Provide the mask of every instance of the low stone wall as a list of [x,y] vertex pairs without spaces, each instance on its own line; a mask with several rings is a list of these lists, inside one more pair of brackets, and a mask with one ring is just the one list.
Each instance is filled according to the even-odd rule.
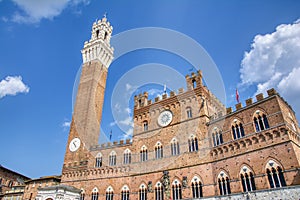
[[298,186],[291,186],[280,188],[269,189],[265,190],[261,190],[245,193],[241,193],[214,197],[200,198],[203,200],[229,200],[227,199],[234,200],[284,200],[300,200],[300,185],[296,185]]

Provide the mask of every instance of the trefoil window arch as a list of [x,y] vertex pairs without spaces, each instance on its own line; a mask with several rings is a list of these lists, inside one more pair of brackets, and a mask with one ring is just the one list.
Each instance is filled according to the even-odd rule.
[[267,163],[266,169],[268,180],[271,188],[277,188],[286,186],[286,182],[284,177],[282,167],[278,165],[275,161],[271,160]]
[[98,200],[99,192],[98,194],[98,189],[96,188],[95,187],[92,191],[92,195],[91,200]]
[[226,195],[231,194],[230,183],[229,177],[228,176],[225,172],[221,171],[218,176],[218,183],[220,195]]
[[243,166],[240,172],[241,181],[243,189],[243,192],[250,192],[256,190],[256,187],[253,173],[248,167],[244,166],[244,168]]
[[213,142],[214,146],[217,146],[223,144],[223,137],[222,130],[220,130],[216,127],[215,127],[212,134]]
[[157,182],[155,186],[155,200],[164,200],[164,193],[162,184],[159,182]]
[[234,139],[238,139],[244,137],[245,135],[245,134],[244,130],[243,125],[239,120],[235,119],[234,118],[232,125],[232,131],[233,137]]
[[269,124],[266,114],[259,110],[255,110],[257,111],[255,112],[253,120],[254,122],[256,132],[259,132],[269,128]]
[[147,200],[147,186],[146,188],[145,184],[142,184],[139,188],[139,200]]
[[80,196],[79,200],[85,200],[85,192],[82,188],[81,190]]
[[171,154],[172,156],[177,155],[181,154],[180,153],[180,150],[179,143],[176,138],[173,138],[171,142]]
[[113,188],[110,186],[106,189],[106,200],[113,200],[114,194]]
[[191,135],[189,140],[188,141],[189,148],[189,152],[193,152],[198,151],[198,141],[197,137],[196,137],[193,135]]
[[102,154],[100,153],[98,153],[96,157],[95,163],[95,167],[97,168],[102,167]]
[[126,164],[130,164],[131,162],[131,151],[128,149],[127,148],[124,152],[124,155],[123,153],[124,158],[123,163]]
[[140,151],[140,158],[141,162],[144,162],[148,160],[148,151],[146,146],[145,145],[143,146],[142,147]]
[[202,184],[199,178],[200,177],[194,176],[191,182],[192,194],[193,198],[198,198],[203,197]]
[[155,146],[155,158],[158,159],[162,158],[163,156],[163,147],[161,143],[159,142],[157,142]]
[[121,196],[121,200],[129,200],[129,195],[130,195],[128,186],[126,185],[122,187]]
[[109,165],[111,166],[115,166],[116,164],[116,152],[114,151],[112,151],[109,156]]
[[172,186],[172,192],[173,200],[178,200],[182,199],[182,188],[180,183],[177,179],[173,181]]

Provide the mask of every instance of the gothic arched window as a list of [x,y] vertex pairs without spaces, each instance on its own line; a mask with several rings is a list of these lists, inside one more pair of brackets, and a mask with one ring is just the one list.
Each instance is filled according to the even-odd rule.
[[147,147],[144,145],[141,149],[140,154],[140,158],[141,162],[147,161],[148,159],[148,154]]
[[128,186],[124,185],[126,186],[123,186],[121,193],[121,200],[129,200],[129,190]]
[[254,178],[253,173],[248,167],[244,166],[241,170],[240,173],[241,181],[243,189],[243,192],[247,192],[256,190],[256,187]]
[[131,162],[131,151],[128,149],[127,148],[124,152],[124,159],[123,163],[126,164],[130,164]]
[[112,187],[110,185],[106,190],[106,200],[113,200],[114,192]]
[[102,154],[100,153],[98,153],[96,157],[95,166],[97,168],[101,167],[102,165]]
[[163,156],[163,148],[161,143],[159,142],[157,142],[155,146],[155,158],[158,159],[162,158]]
[[139,189],[139,200],[147,200],[147,189],[145,185],[146,184],[142,184]]
[[238,139],[245,136],[244,129],[242,124],[239,120],[235,119],[234,120],[232,124],[232,131],[233,137],[234,139]]
[[189,151],[191,152],[198,151],[198,142],[197,138],[193,135],[191,135],[189,141],[188,139]]
[[202,186],[202,184],[199,178],[200,177],[194,176],[191,183],[192,192],[193,198],[198,198],[203,197]]
[[180,150],[179,143],[176,138],[173,138],[171,142],[171,154],[172,156],[177,155],[181,154],[180,153]]
[[173,200],[178,200],[182,199],[182,190],[180,182],[178,180],[174,180],[172,184],[172,190]]
[[216,127],[215,127],[213,132],[212,134],[214,146],[217,146],[223,143],[223,138],[222,131],[220,130]]
[[268,120],[266,116],[266,114],[265,114],[259,110],[258,109],[255,113],[254,118],[253,117],[256,132],[260,132],[261,131],[269,128],[269,125]]
[[85,191],[82,189],[81,188],[80,199],[78,200],[84,200],[85,198]]
[[285,179],[283,174],[282,169],[275,161],[271,160],[267,163],[266,170],[268,178],[269,183],[271,188],[275,188],[287,186],[286,185]]
[[148,130],[148,121],[144,121],[143,124],[143,130],[146,131]]
[[109,156],[109,165],[111,166],[115,166],[116,164],[116,152],[114,151],[112,151]]
[[218,182],[220,195],[227,195],[231,193],[230,186],[230,181],[228,175],[222,171],[221,171],[219,175],[218,176]]
[[159,182],[157,182],[155,186],[155,200],[164,200],[164,194],[162,184]]
[[92,196],[91,200],[98,200],[99,192],[98,194],[98,189],[96,188],[94,188],[92,192]]
[[186,110],[188,120],[190,118],[192,118],[192,111],[191,107],[188,107]]

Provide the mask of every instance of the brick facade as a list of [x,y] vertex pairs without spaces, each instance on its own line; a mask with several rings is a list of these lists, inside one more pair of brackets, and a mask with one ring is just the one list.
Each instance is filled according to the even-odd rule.
[[23,200],[34,200],[36,197],[40,188],[44,188],[54,186],[59,185],[61,180],[60,176],[44,176],[46,177],[41,177],[36,179],[32,179],[25,182],[25,187],[24,191]]
[[0,199],[4,196],[6,192],[10,191],[14,186],[19,186],[24,185],[24,181],[29,180],[30,178],[4,167],[0,165]]
[[[165,198],[179,199],[171,192],[177,188],[183,199],[194,198],[199,196],[208,197],[241,193],[296,185],[300,185],[300,139],[298,122],[292,109],[274,89],[269,89],[267,98],[261,94],[257,95],[255,101],[247,99],[244,108],[241,103],[237,104],[234,112],[232,108],[225,109],[224,105],[202,84],[202,75],[201,71],[186,76],[187,91],[181,90],[162,95],[162,99],[157,98],[152,102],[148,97],[147,92],[136,96],[133,115],[134,129],[132,141],[123,141],[100,145],[95,144],[99,135],[98,131],[100,125],[107,70],[107,62],[98,58],[94,60],[84,58],[83,68],[67,146],[62,175],[62,184],[81,189],[86,199],[91,199],[92,193],[97,194],[99,200],[106,199],[106,192],[113,192],[115,199],[120,199],[121,192],[129,190],[130,199],[139,199],[139,192],[145,188],[147,193],[147,200],[158,199],[154,189],[162,185]],[[84,45],[98,50],[103,45],[110,48],[109,41],[105,37],[92,35],[92,39]],[[160,126],[158,122],[159,115],[166,110],[172,113],[172,121],[166,126]],[[69,150],[70,143],[75,138],[82,140],[79,149],[73,152]],[[109,23],[104,18],[93,25],[93,32],[104,31],[96,25],[101,23],[110,28]],[[195,182],[201,189],[201,194],[195,194]],[[76,116],[80,119],[77,123]],[[86,57],[86,51],[82,51]]]

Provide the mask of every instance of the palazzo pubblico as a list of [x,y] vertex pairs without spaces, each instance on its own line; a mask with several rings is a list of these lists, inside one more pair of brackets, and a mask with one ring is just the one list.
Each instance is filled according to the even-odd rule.
[[244,106],[240,103],[236,104],[234,109],[225,107],[202,82],[202,74],[200,70],[186,76],[186,90],[180,89],[150,100],[147,91],[134,97],[133,119],[134,127],[132,140],[121,141],[99,145],[98,141],[108,69],[113,59],[114,50],[110,43],[112,27],[105,17],[93,24],[91,39],[85,43],[82,50],[83,64],[68,140],[61,177],[48,177],[54,184],[35,186],[36,193],[30,192],[37,180],[27,180],[22,199],[52,200],[57,199],[104,200],[159,200],[200,199],[300,199],[300,138],[298,122],[291,106],[273,89],[269,89],[266,95],[258,94],[255,99],[247,99]]

